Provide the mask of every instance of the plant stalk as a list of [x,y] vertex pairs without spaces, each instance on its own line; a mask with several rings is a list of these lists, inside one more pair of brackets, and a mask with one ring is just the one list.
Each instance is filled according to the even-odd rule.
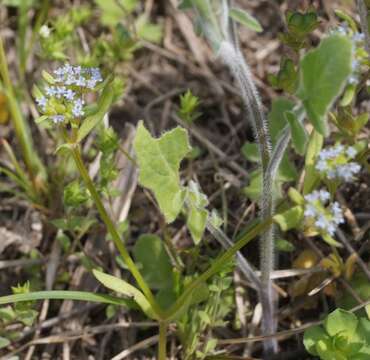
[[166,354],[167,334],[167,322],[165,321],[159,321],[159,336],[158,355],[158,360],[166,360]]
[[[255,86],[248,66],[241,52],[233,44],[228,41],[223,41],[220,46],[219,55],[230,69],[237,81],[240,89],[243,101],[248,113],[248,116],[252,124],[261,160],[262,177],[261,214],[262,221],[274,216],[275,207],[273,191],[274,176],[268,171],[271,157],[271,142],[267,122],[265,118],[260,98],[257,90]],[[274,226],[272,225],[261,235],[260,257],[261,279],[261,286],[259,290],[260,299],[263,309],[262,327],[265,335],[273,334],[276,330],[276,316],[275,312],[276,304],[276,297],[272,285],[271,274],[274,268]],[[266,353],[273,353],[277,352],[277,343],[276,339],[268,339],[264,344]]]
[[133,261],[119,235],[114,224],[108,214],[93,183],[83,162],[78,144],[74,144],[71,151],[74,160],[82,178],[94,201],[100,215],[107,228],[107,229],[111,236],[115,245],[128,268],[154,310],[161,319],[163,312],[157,303],[149,287]]

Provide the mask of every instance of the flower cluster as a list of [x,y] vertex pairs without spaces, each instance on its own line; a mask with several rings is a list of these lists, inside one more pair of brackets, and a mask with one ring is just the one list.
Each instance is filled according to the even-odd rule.
[[309,224],[314,226],[318,232],[322,233],[326,233],[333,236],[339,224],[344,222],[343,214],[342,210],[337,202],[331,203],[328,207],[326,205],[330,199],[330,195],[327,191],[323,190],[317,190],[305,196],[306,204],[305,203],[304,215],[306,220]]
[[324,149],[319,153],[317,162],[315,167],[318,172],[331,180],[336,180],[350,181],[354,179],[355,175],[360,171],[361,167],[357,162],[351,161],[356,157],[357,151],[354,147],[350,146],[345,146],[338,144],[335,146]]
[[99,68],[90,68],[67,64],[56,69],[50,85],[45,86],[42,96],[38,96],[36,99],[37,104],[42,113],[46,115],[56,124],[62,123],[69,119],[74,119],[81,118],[85,113],[83,107],[85,103],[83,96],[84,92],[94,90],[98,83],[103,81]]

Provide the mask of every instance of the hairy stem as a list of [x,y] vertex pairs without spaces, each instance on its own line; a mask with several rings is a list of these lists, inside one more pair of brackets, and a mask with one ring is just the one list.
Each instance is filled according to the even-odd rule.
[[[219,54],[230,69],[237,81],[241,91],[242,98],[252,124],[261,159],[262,177],[263,177],[261,203],[261,216],[263,221],[273,216],[275,209],[273,190],[274,177],[268,171],[271,155],[271,143],[267,124],[258,92],[255,86],[248,66],[245,61],[243,56],[239,50],[233,46],[230,42],[225,41],[220,44]],[[261,278],[261,285],[259,292],[261,303],[263,307],[263,331],[266,335],[274,333],[276,330],[274,294],[272,286],[271,276],[274,266],[274,229],[272,224],[261,237],[261,250],[260,254]],[[268,353],[277,351],[277,341],[273,339],[265,341],[265,351]]]
[[79,145],[74,145],[72,148],[72,155],[80,174],[94,201],[98,211],[110,234],[116,247],[118,250],[128,268],[154,310],[159,317],[162,317],[162,311],[155,300],[152,292],[133,261],[119,235],[114,224],[108,214],[92,181],[84,164],[81,155]]

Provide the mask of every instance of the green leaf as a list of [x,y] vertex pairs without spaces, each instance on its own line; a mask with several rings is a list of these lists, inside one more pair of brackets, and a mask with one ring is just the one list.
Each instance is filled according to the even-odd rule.
[[295,250],[295,246],[290,242],[284,239],[276,239],[275,243],[277,250],[284,252],[291,252]]
[[329,337],[327,335],[321,326],[314,326],[309,328],[305,331],[304,336],[303,343],[307,351],[311,354],[316,356],[318,354],[316,350],[316,345],[318,341]]
[[35,118],[35,123],[38,124],[40,124],[45,121],[50,117],[46,115],[43,115],[41,116],[36,119]]
[[142,14],[137,20],[135,24],[137,33],[140,38],[148,41],[154,43],[160,43],[162,39],[163,33],[162,28],[160,25],[149,22],[146,15]]
[[311,192],[315,186],[315,185],[319,180],[319,176],[315,168],[315,164],[316,158],[323,146],[323,141],[324,139],[322,135],[317,132],[318,131],[313,130],[310,136],[305,159],[305,174],[303,188],[303,196]]
[[105,86],[99,99],[97,111],[93,114],[87,117],[83,122],[81,126],[78,130],[78,134],[77,139],[78,142],[82,141],[91,131],[98,123],[102,121],[105,115],[108,111],[114,99],[115,93],[114,89],[112,89],[112,83],[110,80]]
[[[296,173],[295,168],[292,167],[288,159],[284,157],[279,168],[279,171],[277,179],[273,185],[272,191],[276,194],[276,198],[281,198],[282,195],[281,188],[282,183],[286,181],[291,181],[296,179]],[[261,194],[262,180],[262,175],[260,170],[256,170],[251,173],[248,186],[244,187],[242,191],[248,197],[253,200],[258,200]]]
[[370,320],[370,304],[369,304],[365,306],[365,310],[368,317]]
[[102,11],[101,21],[103,25],[112,26],[116,25],[121,20],[132,12],[135,8],[138,3],[138,0],[94,0],[97,5]]
[[298,227],[301,222],[303,218],[303,208],[300,206],[295,206],[290,209],[282,213],[283,214],[278,214],[273,217],[274,221],[279,225],[282,231],[286,231],[290,229]]
[[167,309],[171,307],[175,302],[177,298],[177,294],[173,288],[164,288],[159,290],[155,297],[157,302],[162,309]]
[[370,347],[370,321],[364,317],[359,319],[359,324],[358,329],[357,329],[359,334],[363,341],[365,341]]
[[167,223],[170,223],[176,219],[183,206],[186,192],[180,185],[179,174],[179,166],[181,161],[191,149],[189,143],[187,131],[178,127],[164,134],[158,139],[153,138],[145,128],[141,120],[138,125],[136,136],[134,141],[134,145],[140,170],[139,182],[143,186],[148,188],[153,191],[160,208],[165,217]]
[[[362,272],[356,272],[351,280],[351,286],[357,295],[362,299],[370,299],[370,283],[366,275]],[[353,296],[351,292],[346,291],[343,289],[338,295],[336,301],[337,301],[337,305],[344,309],[348,310],[359,304]],[[365,316],[366,315],[365,311],[361,311],[361,315]]]
[[284,114],[287,111],[293,110],[294,104],[291,100],[281,97],[274,99],[271,106],[271,110],[268,115],[268,118],[270,129],[272,143],[274,144],[278,138],[280,132],[286,125],[286,120]]
[[285,154],[282,159],[279,169],[277,180],[277,181],[282,182],[294,181],[297,179],[298,175],[295,165],[290,161],[287,155],[288,154]]
[[204,209],[198,209],[195,207],[191,207],[187,218],[187,226],[190,232],[195,245],[199,244],[203,236],[205,230],[208,217],[208,211]]
[[326,120],[327,113],[332,104],[342,91],[348,77],[351,73],[352,45],[348,38],[338,35],[332,35],[321,41],[319,47],[307,53],[301,61],[300,72],[300,79],[299,88],[297,94],[302,101],[308,116],[314,127],[320,134],[325,135],[328,133],[327,119]]
[[236,21],[250,29],[257,32],[261,32],[264,30],[258,21],[258,20],[245,11],[239,8],[231,8],[229,12],[229,16]]
[[7,347],[9,344],[10,346],[10,341],[6,338],[4,337],[0,337],[0,349]]
[[298,153],[302,155],[305,153],[305,149],[308,141],[308,138],[307,133],[303,125],[298,119],[296,115],[293,111],[288,111],[284,113],[286,119],[290,126],[292,138],[292,142],[294,147],[297,152]]
[[73,207],[77,207],[81,205],[86,202],[89,198],[89,194],[87,192],[86,188],[83,187],[78,180],[74,180],[74,181],[65,186],[63,194],[63,202],[65,206]]
[[258,162],[260,161],[260,157],[258,149],[258,145],[254,143],[246,142],[245,142],[241,149],[241,151],[244,157],[248,160],[252,162]]
[[139,238],[135,243],[133,250],[135,261],[141,265],[141,272],[145,280],[152,289],[164,289],[172,286],[173,282],[173,271],[170,259],[163,245],[162,241],[158,236],[149,234],[143,234]]
[[67,300],[84,301],[101,303],[118,305],[122,306],[126,306],[128,304],[126,300],[107,295],[88,292],[82,291],[41,291],[37,292],[33,292],[20,294],[17,294],[0,297],[0,305],[9,304],[20,302],[42,300],[50,299],[57,300]]
[[195,244],[199,244],[203,236],[205,230],[208,217],[208,212],[205,208],[208,204],[208,200],[206,196],[202,193],[198,184],[193,181],[191,181],[189,185],[187,198],[187,202],[189,209],[187,216],[187,225],[192,237]]
[[119,293],[123,294],[137,303],[138,305],[147,316],[153,319],[157,319],[156,315],[150,304],[144,295],[136,288],[125,281],[121,279],[94,269],[93,274],[97,280],[103,284],[107,288]]
[[352,313],[341,309],[337,309],[329,314],[327,318],[325,319],[324,326],[327,332],[330,336],[334,336],[339,334],[349,339],[351,339],[358,325],[358,321],[357,317]]
[[347,87],[344,92],[343,96],[340,102],[340,106],[343,107],[349,106],[353,99],[355,98],[356,94],[356,90],[357,86],[353,84],[352,84],[348,86]]
[[304,198],[295,188],[291,187],[290,187],[288,191],[288,195],[291,201],[298,205],[304,205],[305,201]]
[[204,282],[202,282],[190,292],[189,293],[183,301],[181,307],[177,309],[178,310],[166,319],[170,321],[178,319],[179,318],[184,314],[191,305],[195,305],[202,302],[207,300],[209,297],[209,290],[207,284]]

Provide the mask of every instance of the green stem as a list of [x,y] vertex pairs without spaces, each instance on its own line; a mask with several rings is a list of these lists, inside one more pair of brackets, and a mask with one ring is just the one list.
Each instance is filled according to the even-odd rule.
[[192,282],[189,284],[184,292],[171,307],[166,313],[165,319],[171,319],[182,307],[186,302],[189,296],[199,285],[207,280],[212,276],[221,270],[224,265],[243,247],[251,240],[263,232],[270,227],[272,223],[272,219],[268,219],[254,226],[237,242],[224,253],[217,258],[208,269]]
[[158,355],[158,360],[166,360],[166,352],[167,326],[167,322],[165,321],[160,321],[159,324],[159,336]]
[[114,224],[108,214],[93,183],[83,162],[80,152],[79,146],[77,144],[72,147],[72,155],[78,169],[94,201],[100,215],[107,228],[107,229],[111,236],[115,245],[128,268],[137,282],[137,283],[151,305],[153,309],[160,318],[162,318],[163,311],[156,302],[152,293],[149,287],[130,256],[118,233]]

